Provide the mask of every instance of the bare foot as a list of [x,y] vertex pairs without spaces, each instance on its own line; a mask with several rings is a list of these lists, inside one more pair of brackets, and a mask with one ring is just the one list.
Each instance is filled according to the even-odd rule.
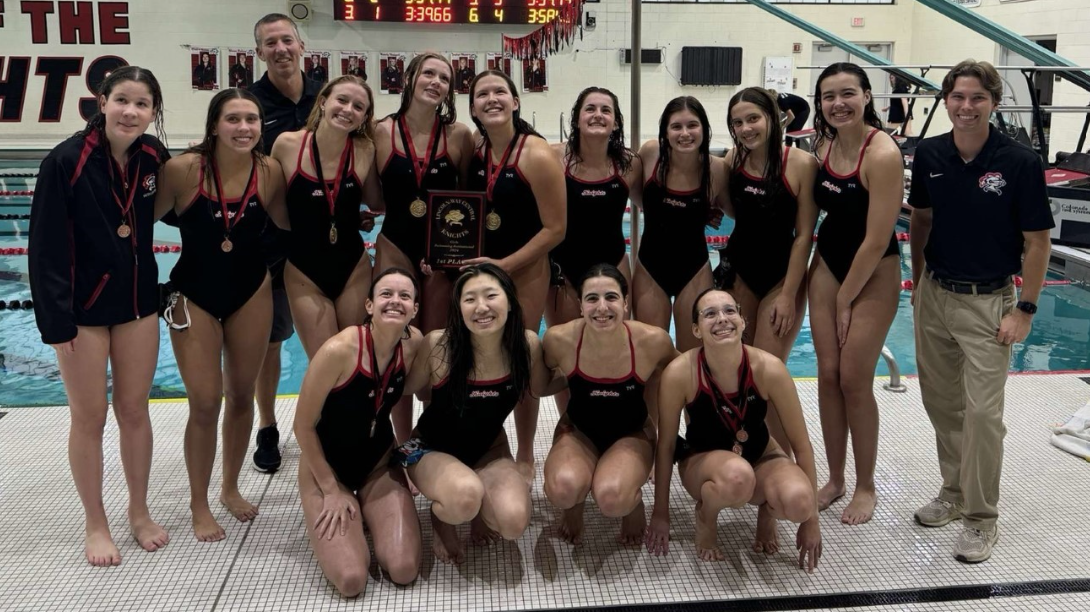
[[767,554],[775,554],[779,549],[777,522],[771,513],[766,504],[761,504],[758,509],[757,529],[753,546],[753,552],[763,552]]
[[464,559],[464,549],[457,535],[456,527],[439,520],[433,512],[430,512],[433,531],[433,551],[437,559],[445,563],[460,564]]
[[871,520],[876,506],[877,500],[876,492],[872,490],[861,490],[857,488],[853,494],[853,498],[842,514],[841,522],[850,525],[857,525],[865,523]]
[[830,481],[818,491],[818,503],[819,511],[823,511],[836,501],[845,495],[846,489],[843,484],[835,485]]
[[621,531],[618,537],[618,542],[626,546],[638,546],[643,545],[647,527],[644,503],[641,501],[635,509],[622,519]]
[[496,542],[500,541],[502,538],[499,533],[487,526],[479,513],[471,522],[470,537],[471,543],[476,546],[489,546]]
[[220,501],[239,522],[247,522],[254,519],[258,514],[258,508],[243,498],[238,491],[230,492],[221,492]]
[[698,502],[695,509],[696,543],[698,557],[704,561],[724,561],[724,556],[717,544],[717,514],[710,517],[706,516],[703,507],[703,502]]
[[560,537],[571,544],[576,545],[581,544],[584,525],[583,515],[585,508],[585,502],[582,502],[569,509],[562,511],[560,524],[558,530]]
[[149,552],[153,552],[166,545],[169,541],[169,536],[165,530],[161,526],[154,522],[148,514],[144,513],[141,515],[135,515],[130,514],[130,526],[133,537],[144,550]]
[[85,537],[85,555],[88,562],[94,567],[107,567],[121,565],[121,554],[113,541],[109,529],[100,531],[88,531]]
[[224,529],[216,521],[209,508],[205,508],[192,510],[193,517],[192,521],[194,533],[197,540],[201,542],[211,542],[223,540],[226,537]]

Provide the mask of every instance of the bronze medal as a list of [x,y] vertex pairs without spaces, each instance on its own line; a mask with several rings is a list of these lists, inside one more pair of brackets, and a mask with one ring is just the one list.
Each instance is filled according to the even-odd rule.
[[221,243],[221,247],[222,251],[226,253],[230,253],[233,249],[233,244],[230,240],[225,238],[225,240]]
[[425,217],[427,208],[424,201],[418,198],[411,202],[409,209],[411,214],[415,217],[420,218]]
[[330,244],[336,245],[338,237],[338,233],[335,225],[331,225],[331,228],[329,234],[329,238]]
[[487,229],[493,231],[498,230],[501,224],[501,217],[497,213],[493,211],[488,214],[486,218],[486,225]]
[[740,456],[741,456],[743,452],[742,446],[741,444],[736,442],[733,446],[731,451]]
[[748,433],[744,428],[737,431],[735,435],[736,439],[739,443],[743,443],[747,442],[749,438]]
[[131,228],[124,220],[117,230],[117,235],[123,239],[128,238],[131,234]]

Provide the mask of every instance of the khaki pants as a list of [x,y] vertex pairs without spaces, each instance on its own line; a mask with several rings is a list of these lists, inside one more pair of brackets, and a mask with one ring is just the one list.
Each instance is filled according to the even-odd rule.
[[989,530],[996,524],[1005,429],[1003,418],[1005,384],[1011,356],[1011,346],[999,343],[996,338],[1002,317],[1012,311],[1015,301],[1014,286],[989,295],[956,294],[941,288],[937,282],[925,276],[917,289],[914,311],[917,365],[924,407],[935,429],[943,485],[938,498],[963,506],[965,527]]

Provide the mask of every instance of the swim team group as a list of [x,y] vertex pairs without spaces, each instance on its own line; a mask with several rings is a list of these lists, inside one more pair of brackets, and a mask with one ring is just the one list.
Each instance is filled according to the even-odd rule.
[[[786,145],[775,94],[759,87],[742,88],[724,109],[735,148],[713,157],[707,111],[695,97],[677,97],[661,113],[657,138],[629,151],[618,98],[606,88],[587,87],[573,103],[569,141],[551,145],[520,117],[519,91],[503,71],[483,71],[469,85],[471,128],[455,119],[452,64],[440,53],[422,52],[407,65],[399,111],[375,121],[371,86],[355,75],[314,82],[299,70],[305,44],[290,17],[270,13],[253,27],[257,53],[269,69],[250,89],[225,89],[211,99],[203,139],[173,158],[162,143],[164,98],[152,72],[132,65],[112,71],[100,88],[99,114],[45,157],[38,176],[30,224],[30,281],[41,338],[55,349],[70,405],[69,461],[86,517],[85,558],[96,567],[120,564],[102,500],[108,362],[133,536],[147,552],[166,546],[169,534],[148,513],[147,496],[153,440],[148,407],[159,342],[158,315],[164,317],[189,402],[184,444],[194,536],[202,542],[225,538],[208,500],[223,402],[221,502],[238,521],[252,521],[260,511],[238,491],[257,402],[260,415],[255,466],[273,472],[281,465],[274,406],[281,343],[297,330],[309,362],[295,411],[299,494],[310,542],[326,578],[347,598],[364,591],[372,552],[393,583],[413,583],[424,555],[414,493],[428,498],[435,556],[457,564],[465,554],[455,526],[469,522],[472,543],[519,539],[529,525],[539,398],[554,395],[560,415],[543,471],[545,497],[560,512],[559,535],[578,545],[588,494],[604,516],[620,518],[620,542],[663,556],[669,550],[673,469],[695,503],[696,555],[721,561],[715,525],[722,509],[758,506],[754,551],[778,552],[777,521],[797,523],[798,566],[813,572],[823,552],[818,515],[848,492],[844,469],[850,434],[857,478],[840,520],[852,526],[870,521],[877,501],[874,477],[879,437],[873,374],[901,292],[900,252],[893,230],[903,202],[903,155],[877,116],[868,76],[854,63],[834,63],[819,74],[814,91],[815,153]],[[924,527],[964,521],[952,553],[963,562],[985,561],[996,543],[1003,426],[1003,391],[1012,345],[1027,336],[1047,267],[1052,221],[1039,157],[988,125],[1003,90],[993,66],[967,59],[947,74],[941,91],[953,130],[918,144],[909,199],[917,356],[924,407],[935,431],[942,487],[914,515]],[[462,189],[486,194],[483,253],[457,270],[432,269],[426,257],[428,193]],[[819,373],[819,409],[830,480],[820,485],[799,398],[785,363],[808,308]],[[183,251],[162,292],[152,247],[156,220],[179,227]],[[714,283],[703,229],[726,215],[735,219],[720,283]],[[621,220],[629,203],[641,209],[646,223],[634,262],[627,256]],[[385,214],[373,264],[360,235]],[[641,489],[653,474],[654,498],[649,522]],[[503,422],[513,412],[517,437],[513,453]],[[413,425],[412,395],[426,404]],[[1020,272],[1025,280],[1017,299],[1011,277]],[[826,213],[811,257],[819,209]]]

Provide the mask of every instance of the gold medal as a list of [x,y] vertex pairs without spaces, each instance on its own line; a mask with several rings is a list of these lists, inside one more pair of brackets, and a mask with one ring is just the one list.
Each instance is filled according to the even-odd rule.
[[425,216],[427,209],[425,204],[423,200],[416,198],[410,205],[409,209],[411,214],[415,217],[420,218]]
[[737,441],[740,443],[744,443],[748,441],[749,437],[747,432],[743,428],[737,431],[735,436]]
[[338,237],[338,233],[335,225],[331,225],[331,228],[329,234],[329,238],[330,244],[336,244]]
[[493,211],[488,214],[486,218],[486,226],[488,230],[494,231],[500,228],[501,222],[501,217],[497,213]]
[[230,253],[233,249],[233,244],[229,239],[225,239],[221,244],[222,251],[226,253]]
[[741,456],[743,452],[742,446],[741,444],[736,442],[733,446],[732,449],[733,452],[738,455]]
[[118,236],[123,239],[128,238],[131,234],[131,228],[125,221],[118,227],[117,232]]

